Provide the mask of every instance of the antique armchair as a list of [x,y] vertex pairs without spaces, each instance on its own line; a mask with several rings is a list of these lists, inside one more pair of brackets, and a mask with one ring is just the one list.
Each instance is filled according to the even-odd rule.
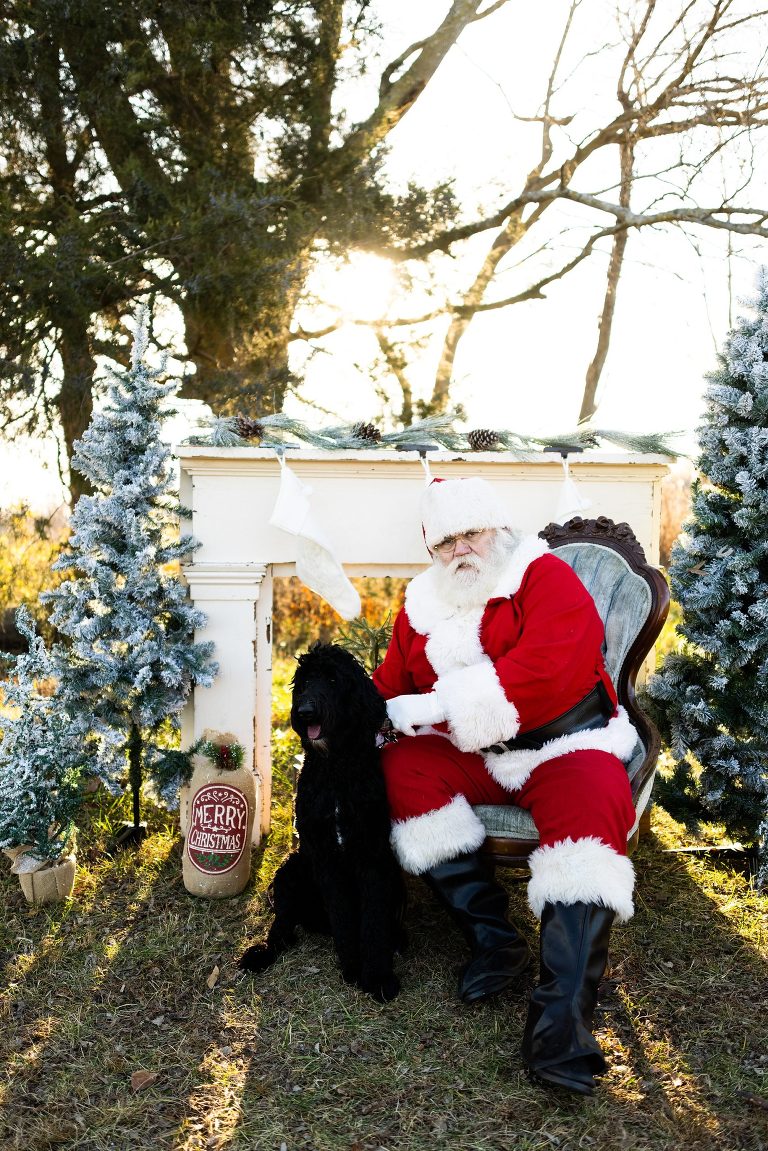
[[[620,700],[638,731],[638,744],[627,766],[637,818],[628,838],[629,851],[633,850],[649,819],[649,804],[660,746],[660,735],[651,721],[639,708],[635,694],[636,677],[662,628],[669,609],[669,590],[662,573],[647,562],[644,553],[629,525],[601,517],[591,521],[575,517],[564,525],[550,524],[538,534],[574,569],[593,597],[605,628],[605,661]],[[486,839],[482,851],[498,863],[523,867],[539,840],[530,814],[512,805],[481,805],[473,808],[486,827]]]

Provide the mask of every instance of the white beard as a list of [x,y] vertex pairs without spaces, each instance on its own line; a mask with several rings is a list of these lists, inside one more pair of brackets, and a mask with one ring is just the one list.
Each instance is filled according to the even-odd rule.
[[484,605],[493,594],[499,582],[500,577],[519,541],[519,535],[510,531],[498,530],[486,557],[482,558],[473,553],[453,558],[448,564],[443,564],[438,558],[433,561],[433,576],[435,587],[441,599],[457,611],[466,611]]

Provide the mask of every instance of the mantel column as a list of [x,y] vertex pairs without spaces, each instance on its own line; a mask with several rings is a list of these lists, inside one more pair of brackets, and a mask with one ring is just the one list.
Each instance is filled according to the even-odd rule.
[[246,764],[250,765],[256,778],[259,818],[254,821],[254,845],[269,828],[271,792],[272,570],[266,563],[225,564],[191,564],[183,570],[193,602],[207,615],[207,625],[196,633],[196,641],[213,641],[215,648],[213,655],[220,668],[212,687],[195,687],[182,721],[182,746],[188,747],[201,736],[206,728],[233,733],[244,746]]

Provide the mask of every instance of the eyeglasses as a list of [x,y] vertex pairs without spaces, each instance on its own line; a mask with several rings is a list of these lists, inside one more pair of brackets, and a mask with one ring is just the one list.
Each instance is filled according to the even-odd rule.
[[487,529],[469,531],[453,536],[448,537],[434,545],[432,550],[442,555],[448,555],[453,553],[459,541],[462,540],[471,547],[481,537],[487,534]]

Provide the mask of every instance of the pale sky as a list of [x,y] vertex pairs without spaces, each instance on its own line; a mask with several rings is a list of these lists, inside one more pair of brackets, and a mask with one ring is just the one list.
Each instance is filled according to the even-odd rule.
[[[470,214],[501,204],[536,160],[537,126],[516,121],[514,114],[534,116],[542,100],[550,58],[565,13],[565,0],[551,0],[538,11],[528,5],[524,22],[515,3],[469,29],[418,102],[392,135],[389,171],[398,184],[414,178],[426,184],[452,175]],[[596,426],[636,430],[694,430],[701,414],[704,373],[716,366],[716,352],[729,328],[728,264],[724,234],[698,233],[700,252],[678,231],[631,233],[608,361],[602,377]],[[607,260],[603,259],[550,290],[547,298],[476,318],[461,346],[455,369],[454,399],[467,409],[470,424],[535,433],[556,433],[574,428],[586,369],[594,351]],[[306,396],[346,419],[375,419],[381,410],[367,368],[374,350],[373,336],[362,327],[346,325],[307,366]],[[0,448],[0,507],[26,497],[38,508],[59,500],[54,453],[38,445],[19,448]],[[321,282],[321,292],[344,312],[363,316],[388,298],[393,315],[418,311],[397,298],[390,269],[370,260],[358,262],[357,270]],[[386,27],[382,58],[386,61],[435,27],[448,8],[447,0],[379,0]],[[600,75],[593,62],[570,81],[557,112],[578,112],[572,131],[589,124],[610,93],[600,92]],[[588,18],[576,29],[573,59],[610,36],[611,3],[590,0],[581,7]],[[729,261],[734,298],[752,295],[757,264],[767,258],[761,245],[739,237],[745,255]],[[417,396],[429,394],[439,343],[432,341],[410,375]],[[379,73],[376,66],[348,97],[356,119],[364,115]],[[481,240],[463,258],[444,261],[446,282],[456,264],[466,274],[481,258],[487,240]],[[290,410],[319,427],[330,420],[294,403]],[[505,294],[520,282],[512,270],[501,279],[498,294]],[[765,145],[756,160],[768,176]],[[295,368],[302,368],[302,346],[296,347]],[[567,240],[552,259],[568,253]],[[738,173],[722,172],[726,185]],[[718,187],[713,185],[711,200],[718,203]]]

